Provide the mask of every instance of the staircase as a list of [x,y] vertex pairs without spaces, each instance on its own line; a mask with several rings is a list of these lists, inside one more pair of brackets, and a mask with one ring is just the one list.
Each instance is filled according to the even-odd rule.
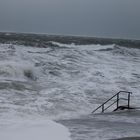
[[[109,108],[115,104],[116,104],[116,109],[112,111],[114,111],[126,109],[135,109],[131,107],[130,106],[130,96],[132,93],[133,92],[123,91],[119,91],[119,92],[106,101],[94,110],[92,112],[94,115],[98,110],[99,112],[99,108],[101,111],[101,113],[103,113]],[[120,100],[126,100],[127,101],[127,105],[123,106],[120,106],[119,103]],[[124,94],[123,93],[127,94],[127,98],[120,98],[120,94]],[[105,105],[110,101],[112,101],[112,103],[108,105],[107,104],[107,108]]]

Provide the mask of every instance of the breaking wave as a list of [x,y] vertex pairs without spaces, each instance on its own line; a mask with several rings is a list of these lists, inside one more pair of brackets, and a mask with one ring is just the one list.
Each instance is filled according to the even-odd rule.
[[87,45],[78,45],[74,43],[68,44],[64,44],[57,42],[52,41],[51,44],[59,47],[63,47],[64,49],[64,47],[69,48],[80,48],[82,50],[88,49],[89,50],[96,50],[94,51],[99,50],[108,50],[113,49],[116,45],[115,44],[111,45],[104,45],[104,46],[99,44],[97,45],[93,44]]
[[7,116],[10,114],[21,116],[25,116],[36,115],[44,116],[48,118],[55,119],[75,117],[86,114],[90,114],[93,109],[100,104],[104,100],[111,96],[120,90],[129,90],[135,92],[137,98],[134,104],[136,104],[140,98],[139,95],[139,83],[140,71],[139,73],[140,65],[139,66],[140,58],[140,49],[135,49],[127,48],[115,45],[116,44],[103,46],[101,45],[85,45],[67,44],[63,44],[56,42],[50,42],[55,46],[55,50],[52,46],[46,48],[32,47],[28,47],[16,45],[6,44],[0,44],[0,108],[1,116]]

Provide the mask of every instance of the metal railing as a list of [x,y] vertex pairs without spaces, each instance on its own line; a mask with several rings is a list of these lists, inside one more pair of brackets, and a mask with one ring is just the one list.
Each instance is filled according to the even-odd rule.
[[[123,91],[119,91],[119,92],[106,101],[101,105],[91,112],[94,113],[98,110],[101,109],[101,111],[103,114],[105,110],[106,110],[116,103],[117,108],[114,110],[118,110],[119,106],[119,101],[122,100],[127,100],[127,109],[130,109],[130,96],[132,93],[133,92]],[[120,93],[127,93],[128,95],[128,97],[126,98],[120,98]],[[109,102],[109,101],[113,99],[116,98],[116,100],[112,103],[106,107],[105,108],[105,104]]]

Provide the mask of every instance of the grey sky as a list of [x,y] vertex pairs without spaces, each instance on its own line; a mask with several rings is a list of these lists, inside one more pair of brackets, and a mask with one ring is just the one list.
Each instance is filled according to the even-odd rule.
[[103,37],[131,38],[140,39],[140,0],[0,0],[0,31],[24,32],[44,33],[51,34],[62,34],[83,35]]

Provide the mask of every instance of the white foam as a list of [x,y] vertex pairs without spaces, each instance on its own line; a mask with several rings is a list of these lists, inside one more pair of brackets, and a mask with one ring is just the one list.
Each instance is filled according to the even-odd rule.
[[[0,62],[0,70],[4,71],[9,73],[7,79],[13,78],[14,81],[17,77],[22,80],[26,80],[24,75],[24,71],[29,70],[36,76],[38,77],[36,84],[43,87],[42,91],[39,89],[40,96],[36,97],[32,96],[36,100],[27,104],[24,108],[30,110],[39,110],[42,114],[46,114],[47,118],[56,118],[69,117],[84,114],[90,113],[94,107],[100,103],[98,100],[101,99],[102,101],[111,96],[117,92],[121,89],[131,90],[138,94],[138,87],[134,89],[126,82],[132,81],[132,77],[131,73],[135,71],[139,75],[139,67],[138,62],[134,63],[133,58],[121,55],[115,55],[110,52],[106,51],[95,51],[101,49],[114,48],[114,45],[108,45],[104,46],[100,45],[85,45],[67,44],[63,44],[56,42],[51,42],[61,47],[68,47],[68,49],[64,50],[59,49],[55,52],[41,54],[49,49],[45,48],[41,48],[20,46],[15,46],[15,54],[12,56],[10,55],[5,58],[10,60],[5,60]],[[0,45],[5,52],[9,45],[5,45],[6,48]],[[35,63],[42,64],[36,67],[35,68]],[[50,73],[56,72],[57,76]],[[132,51],[139,53],[137,49]],[[133,50],[132,49],[127,49],[128,52]],[[126,48],[122,48],[123,51],[126,51]],[[1,80],[4,77],[0,76]],[[70,60],[76,60],[73,62]],[[27,92],[26,95],[31,92]],[[107,96],[103,96],[104,93]]]
[[18,79],[24,79],[25,75],[23,74],[27,71],[29,71],[33,73],[33,68],[34,68],[32,64],[33,63],[31,63],[27,61],[22,60],[20,61],[14,61],[11,60],[7,61],[2,61],[0,64],[0,72],[1,76],[0,78],[5,77],[11,78],[10,77]]
[[110,45],[102,45],[98,44],[98,45],[93,44],[87,45],[77,45],[74,43],[69,44],[65,44],[57,42],[52,41],[51,43],[60,47],[74,48],[80,48],[82,50],[94,50],[107,49],[113,49],[115,45],[114,44]]
[[[65,140],[69,139],[69,133],[67,129],[57,123],[40,118],[43,116],[48,119],[57,119],[78,117],[84,114],[86,115],[91,113],[94,108],[102,103],[120,90],[126,90],[134,92],[134,98],[132,94],[132,100],[131,104],[138,105],[140,98],[139,92],[140,88],[139,84],[140,68],[139,61],[140,63],[140,51],[136,49],[122,48],[116,48],[119,50],[103,51],[97,51],[103,49],[114,48],[114,45],[108,45],[104,46],[98,45],[85,45],[67,44],[63,44],[56,42],[51,42],[61,47],[65,47],[68,49],[55,49],[47,53],[48,49],[46,48],[42,48],[19,46],[14,46],[14,51],[9,53],[12,48],[10,44],[4,45],[0,44],[1,51],[0,54],[0,73],[1,71],[0,80],[1,84],[0,105],[0,139],[5,140],[29,140],[27,139],[34,140]],[[25,77],[24,72],[29,70],[37,77],[37,81],[29,81]],[[7,88],[5,83],[10,84],[11,81],[16,81],[15,87],[11,89],[12,84]],[[18,87],[18,82],[16,79],[23,81],[24,85],[21,89],[16,87]],[[11,121],[11,114],[15,117],[15,121]],[[16,116],[20,116],[21,121],[16,120]],[[28,115],[33,121],[27,119]],[[38,116],[39,120],[34,118],[34,116]],[[124,55],[124,53],[129,54],[133,55]],[[122,118],[122,122],[126,118]],[[98,133],[96,137],[99,137]],[[6,75],[3,74],[5,71]],[[115,119],[112,119],[113,122]]]
[[68,129],[61,125],[53,121],[47,120],[27,120],[29,121],[22,120],[22,122],[18,122],[18,118],[15,123],[13,120],[13,122],[7,123],[7,127],[1,128],[0,126],[0,139],[5,140],[70,140],[70,134],[68,130]]

